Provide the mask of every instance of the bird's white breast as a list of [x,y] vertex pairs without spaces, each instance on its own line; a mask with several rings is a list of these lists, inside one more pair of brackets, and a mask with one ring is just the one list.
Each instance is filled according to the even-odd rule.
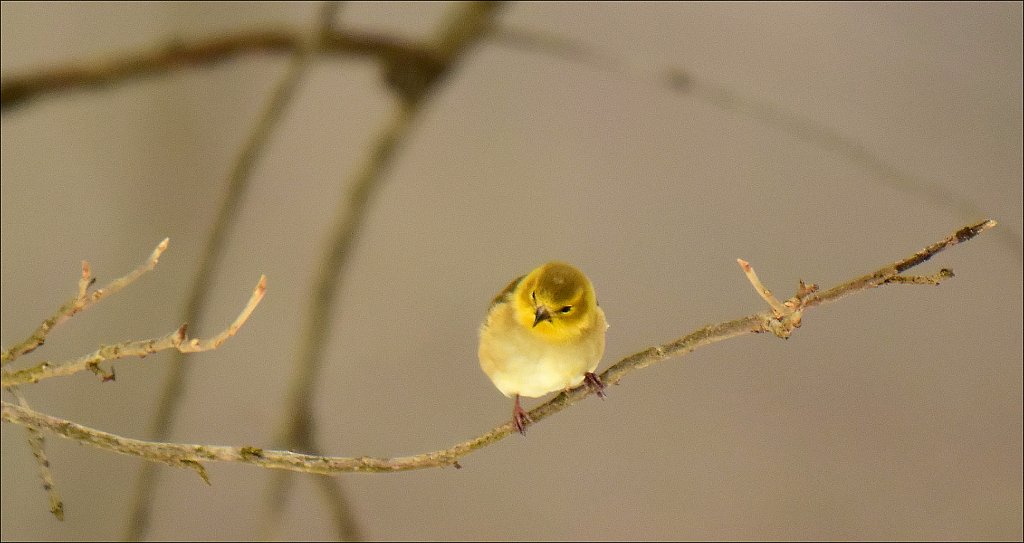
[[[589,340],[554,342],[539,335],[515,322],[510,304],[500,304],[504,307],[496,307],[481,329],[480,360],[481,367],[500,391],[507,396],[539,397],[549,393],[577,386],[583,381],[585,373],[594,372],[604,351],[603,331],[606,326],[601,308],[597,308],[599,318],[596,325],[600,327],[600,341]],[[503,330],[501,334],[496,333],[495,329]]]

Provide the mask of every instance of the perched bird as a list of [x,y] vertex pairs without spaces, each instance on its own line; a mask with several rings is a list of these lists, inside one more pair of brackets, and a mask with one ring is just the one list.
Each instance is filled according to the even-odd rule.
[[551,392],[575,387],[585,380],[590,388],[603,398],[604,386],[594,372],[604,352],[607,324],[603,310],[598,306],[594,289],[589,279],[575,267],[561,262],[550,262],[510,282],[493,300],[481,328],[478,354],[481,367],[499,390],[508,397],[514,397],[513,420],[516,429],[525,435],[524,424],[533,421],[520,405],[519,396],[539,397]]

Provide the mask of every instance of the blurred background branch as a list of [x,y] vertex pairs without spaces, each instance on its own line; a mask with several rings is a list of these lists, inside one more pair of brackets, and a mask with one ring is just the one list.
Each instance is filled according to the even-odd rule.
[[[223,253],[234,221],[241,209],[241,204],[248,190],[252,175],[270,138],[294,97],[314,58],[322,46],[324,36],[332,30],[339,2],[325,2],[320,9],[314,29],[306,35],[298,35],[292,39],[292,56],[283,75],[256,120],[233,165],[216,218],[210,229],[204,252],[184,308],[183,321],[197,323],[202,318],[207,301],[212,278]],[[182,353],[176,355],[171,365],[172,369],[166,380],[150,434],[153,440],[167,440],[181,403],[190,366],[185,364]],[[145,537],[149,528],[154,493],[158,482],[157,466],[151,463],[143,463],[132,499],[133,506],[127,525],[126,540],[136,541]],[[149,56],[150,62],[182,68],[182,62],[158,61]],[[120,64],[138,66],[147,65],[146,62],[128,61]],[[203,55],[187,55],[191,58],[210,58]],[[199,49],[209,52],[210,48],[206,46]],[[212,49],[223,51],[223,46]]]
[[[471,2],[455,6],[437,33],[437,39],[427,46],[433,54],[424,56],[437,59],[428,63],[388,60],[385,75],[397,97],[392,108],[392,117],[372,144],[364,164],[358,168],[348,183],[348,193],[338,204],[311,290],[307,316],[302,326],[303,336],[300,342],[286,403],[285,416],[274,440],[275,446],[312,454],[322,454],[317,439],[318,432],[312,407],[325,358],[324,351],[329,332],[334,328],[334,309],[355,241],[369,211],[373,196],[377,193],[400,146],[408,136],[425,98],[466,53],[486,32],[500,5],[495,2]],[[279,524],[290,486],[289,472],[281,471],[273,474],[266,493],[266,507],[261,516],[260,539],[270,538]],[[339,539],[351,540],[360,537],[354,518],[346,513],[343,519],[336,519]],[[318,484],[328,498],[339,495],[340,490],[329,488],[335,484],[321,480]]]

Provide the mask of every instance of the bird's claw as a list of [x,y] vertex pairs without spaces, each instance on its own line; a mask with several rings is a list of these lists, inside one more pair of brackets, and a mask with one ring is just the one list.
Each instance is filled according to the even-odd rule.
[[585,375],[585,383],[587,387],[597,394],[600,398],[604,399],[606,397],[604,384],[597,375],[591,372],[587,372]]
[[514,426],[519,433],[525,436],[525,426],[527,423],[532,424],[533,420],[525,410],[521,406],[519,402],[519,396],[517,395],[514,402],[513,419]]

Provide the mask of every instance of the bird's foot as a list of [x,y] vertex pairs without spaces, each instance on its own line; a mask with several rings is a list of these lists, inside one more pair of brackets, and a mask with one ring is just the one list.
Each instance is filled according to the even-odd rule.
[[525,410],[521,407],[518,394],[516,395],[514,404],[513,415],[513,422],[515,427],[519,433],[525,436],[525,426],[527,423],[532,424],[533,420]]
[[584,381],[587,387],[592,391],[596,393],[599,397],[603,399],[606,397],[604,384],[597,375],[591,372],[586,372]]

